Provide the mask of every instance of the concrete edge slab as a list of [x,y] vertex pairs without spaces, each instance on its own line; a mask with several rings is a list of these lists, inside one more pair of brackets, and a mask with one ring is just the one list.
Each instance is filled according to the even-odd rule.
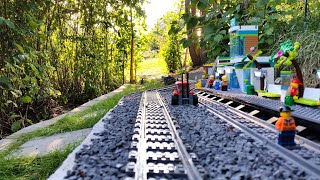
[[91,132],[92,128],[87,128],[85,129],[81,129],[79,130],[62,133],[51,135],[53,136],[39,137],[35,138],[27,142],[22,145],[17,149],[13,151],[5,158],[9,159],[13,158],[30,157],[40,157],[60,149],[63,149],[69,145],[73,143],[80,142],[84,140],[90,132]]
[[72,169],[75,164],[75,157],[76,153],[80,151],[84,145],[90,145],[91,143],[91,139],[93,139],[97,138],[97,136],[93,134],[98,133],[104,130],[104,124],[103,119],[110,119],[112,118],[110,115],[113,109],[119,106],[123,105],[123,97],[122,97],[119,102],[114,108],[110,109],[106,115],[102,118],[101,118],[97,124],[95,124],[93,128],[89,134],[79,146],[74,149],[72,153],[69,154],[62,164],[48,179],[49,180],[62,180],[67,174],[68,170],[72,170]]

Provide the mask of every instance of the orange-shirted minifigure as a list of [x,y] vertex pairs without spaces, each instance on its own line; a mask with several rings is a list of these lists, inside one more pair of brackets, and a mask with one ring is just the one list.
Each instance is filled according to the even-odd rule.
[[294,139],[296,132],[296,126],[294,118],[291,115],[291,111],[290,107],[286,106],[280,108],[280,116],[275,125],[276,129],[279,130],[278,143],[279,144],[284,146],[291,145],[295,145]]

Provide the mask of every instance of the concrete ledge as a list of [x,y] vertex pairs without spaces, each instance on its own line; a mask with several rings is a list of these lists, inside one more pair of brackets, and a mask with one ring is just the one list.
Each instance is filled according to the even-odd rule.
[[122,106],[123,104],[123,97],[119,102],[114,108],[110,109],[108,113],[101,119],[99,121],[93,128],[90,133],[80,145],[76,148],[74,150],[71,154],[69,154],[67,158],[62,164],[48,179],[49,180],[62,180],[67,174],[68,170],[72,170],[72,169],[75,164],[75,157],[76,153],[80,151],[83,147],[85,145],[90,145],[91,143],[91,139],[94,139],[98,137],[93,134],[101,132],[104,130],[104,122],[101,120],[106,119],[110,119],[113,117],[111,116],[110,115],[112,110],[118,106]]
[[9,158],[15,157],[28,156],[41,156],[46,155],[46,154],[56,150],[65,148],[69,144],[81,141],[83,141],[88,134],[90,133],[91,129],[92,128],[88,128],[86,129],[82,129],[80,130],[63,133],[55,134],[51,136],[45,137],[39,137],[27,142],[18,148],[20,149],[13,152],[13,153],[9,155]]

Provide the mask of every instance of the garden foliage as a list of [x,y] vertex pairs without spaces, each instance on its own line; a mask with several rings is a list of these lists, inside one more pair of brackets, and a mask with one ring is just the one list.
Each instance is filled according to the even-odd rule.
[[49,118],[51,108],[61,104],[79,104],[112,90],[124,82],[124,70],[128,64],[132,48],[131,43],[138,33],[137,26],[141,24],[139,19],[145,15],[141,7],[144,0],[125,1],[111,0],[43,0],[39,1],[33,0],[1,0],[0,5],[0,131],[0,136],[16,131],[25,126],[39,120]]

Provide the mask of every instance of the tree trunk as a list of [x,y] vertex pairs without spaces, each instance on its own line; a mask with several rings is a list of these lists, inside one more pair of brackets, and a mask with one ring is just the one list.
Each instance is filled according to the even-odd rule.
[[[208,60],[207,54],[206,52],[206,48],[207,47],[203,46],[200,48],[200,52],[201,64],[202,64],[206,63]],[[206,12],[202,10],[201,12],[201,16],[205,16],[206,14]],[[202,26],[201,31],[201,35],[205,34],[204,33],[204,29]]]
[[[249,55],[248,54],[248,58],[251,60],[253,60],[254,64],[255,64],[258,69],[259,70],[263,69],[262,68],[258,61],[254,60],[253,59],[253,56]],[[260,90],[264,90],[264,83],[265,77],[260,77]]]
[[133,84],[134,82],[133,68],[134,60],[134,36],[133,21],[132,7],[131,6],[130,13],[131,29],[131,50],[130,48],[131,52],[130,67],[130,83]]
[[186,67],[187,59],[189,51],[188,47],[187,49],[186,47],[185,52],[184,65],[184,67]]
[[125,67],[125,60],[124,55],[125,55],[127,59],[127,53],[125,49],[123,56],[122,54],[123,58],[122,65],[122,84],[126,83],[125,82],[125,71],[124,73]]
[[296,70],[296,74],[298,79],[301,81],[302,85],[299,85],[299,97],[303,97],[304,90],[303,77],[302,72],[299,65],[295,59],[293,59],[292,62],[293,65]]
[[[199,54],[200,56],[200,49],[196,47],[199,45],[197,43],[193,43],[189,48],[189,50],[192,62],[193,62],[193,66],[197,66],[201,65],[201,60]],[[188,39],[195,38],[197,35],[196,30],[197,32],[197,26],[192,29],[187,29],[188,33]],[[192,7],[191,10],[191,14],[192,16],[196,16],[196,7]],[[190,14],[190,2],[188,5],[188,9],[186,6],[186,13]]]

